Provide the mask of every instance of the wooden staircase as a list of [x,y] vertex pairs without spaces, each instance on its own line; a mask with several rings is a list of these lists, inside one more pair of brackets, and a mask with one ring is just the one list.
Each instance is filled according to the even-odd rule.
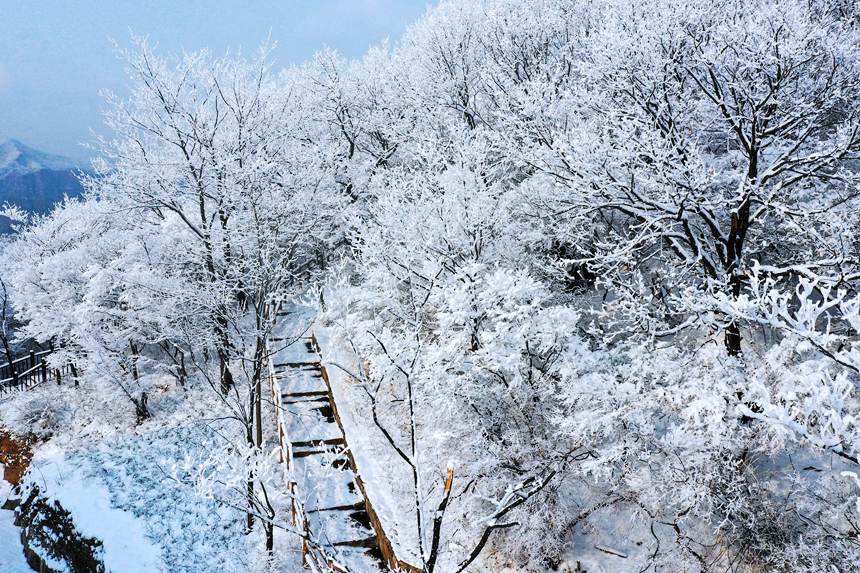
[[293,522],[304,529],[315,545],[305,543],[305,563],[312,570],[330,570],[357,573],[373,573],[388,570],[368,509],[343,431],[338,423],[333,398],[314,339],[307,337],[280,350],[287,342],[276,338],[270,340],[272,355],[270,370],[274,398],[279,406],[279,432],[284,460],[288,467],[289,486],[294,499]]

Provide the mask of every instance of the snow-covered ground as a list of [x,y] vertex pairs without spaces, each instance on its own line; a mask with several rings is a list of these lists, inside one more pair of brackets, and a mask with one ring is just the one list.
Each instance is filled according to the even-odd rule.
[[171,469],[176,462],[189,456],[202,455],[213,438],[210,428],[203,423],[147,432],[103,442],[96,446],[66,450],[50,443],[37,451],[27,479],[48,497],[56,500],[71,513],[77,530],[103,542],[103,558],[107,570],[113,573],[229,573],[250,570],[251,562],[248,538],[243,531],[244,514],[195,495],[192,488],[175,480],[171,475]]
[[29,483],[38,487],[48,498],[56,500],[71,514],[77,531],[85,536],[99,539],[103,544],[103,559],[108,570],[118,573],[145,573],[161,569],[163,565],[159,549],[147,536],[144,522],[138,519],[133,513],[112,505],[111,492],[102,480],[93,479],[93,467],[87,462],[93,459],[89,456],[90,452],[82,452],[81,457],[74,452],[68,454],[56,446],[50,444],[39,450],[34,461]]
[[[14,524],[14,511],[0,509],[0,573],[34,573],[28,565],[23,554],[23,548],[20,542],[20,531]],[[0,478],[0,508],[4,505],[11,494],[12,485]],[[0,476],[3,476],[3,465],[0,463]]]

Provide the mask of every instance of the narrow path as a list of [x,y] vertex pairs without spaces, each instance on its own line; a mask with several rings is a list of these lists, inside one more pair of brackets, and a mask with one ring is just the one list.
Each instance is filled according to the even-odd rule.
[[[336,422],[331,392],[322,374],[321,359],[312,338],[307,337],[274,354],[273,369],[281,390],[280,398],[286,432],[291,448],[297,496],[303,505],[311,537],[323,546],[328,554],[353,573],[386,571],[376,537],[365,504],[346,454],[347,445],[343,433]],[[282,339],[271,338],[273,348],[287,343]]]

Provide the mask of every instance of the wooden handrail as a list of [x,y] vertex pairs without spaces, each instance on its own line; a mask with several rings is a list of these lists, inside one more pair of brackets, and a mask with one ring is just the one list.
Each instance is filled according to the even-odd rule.
[[[45,357],[53,353],[54,349],[36,351],[32,350],[27,354],[0,365],[0,377],[5,369],[6,378],[0,378],[0,394],[5,394],[17,390],[28,390],[40,385],[52,377],[60,384],[65,374],[71,374],[75,379],[77,386],[77,371],[73,364],[69,363],[56,369],[48,369]],[[16,366],[23,363],[28,365],[21,372],[17,372]]]
[[[12,363],[6,362],[0,365],[0,369],[13,365],[17,364],[21,362],[30,360],[30,355],[29,353],[25,355],[18,358],[13,359]],[[49,350],[34,351],[32,355],[39,356],[44,356],[52,353],[54,351],[49,349]]]

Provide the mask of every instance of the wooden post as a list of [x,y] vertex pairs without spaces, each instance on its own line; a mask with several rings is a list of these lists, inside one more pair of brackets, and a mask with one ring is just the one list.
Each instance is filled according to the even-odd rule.
[[46,358],[42,357],[40,362],[41,370],[41,379],[44,384],[47,380],[48,376]]
[[13,385],[19,388],[20,390],[20,381],[18,375],[17,369],[13,366],[12,371]]
[[55,369],[54,371],[56,379],[57,385],[60,385],[61,383],[61,370],[59,369]]

